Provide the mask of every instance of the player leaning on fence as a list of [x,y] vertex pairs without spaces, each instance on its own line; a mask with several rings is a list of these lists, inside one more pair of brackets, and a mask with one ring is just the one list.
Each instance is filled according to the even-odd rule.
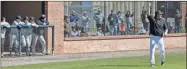
[[[165,61],[165,53],[164,42],[164,38],[163,38],[166,34],[167,36],[167,26],[165,21],[162,17],[162,12],[160,11],[155,12],[155,16],[154,18],[151,14],[150,16],[150,8],[149,8],[148,17],[148,19],[150,23],[150,63],[152,68],[155,64],[155,53],[154,55],[155,51],[155,44],[157,44],[160,51],[161,59],[161,65],[163,65]],[[149,3],[149,7],[150,7],[151,6]]]
[[31,40],[32,38],[31,42],[32,54],[35,55],[35,51],[34,38],[35,36],[33,35],[37,34],[37,30],[38,26],[35,22],[35,18],[34,17],[30,17],[30,22],[32,26],[33,29],[32,36]]
[[[34,32],[32,40],[33,40],[32,45],[32,52],[34,56],[35,54],[35,50],[37,49],[35,49],[38,39],[39,41],[42,46],[42,55],[47,55],[46,46],[46,42],[43,35],[44,33],[45,28],[39,28],[38,26],[38,28],[34,30]],[[37,25],[48,25],[49,24],[46,20],[46,16],[44,15],[42,15],[37,22]]]
[[10,26],[8,22],[6,22],[6,18],[4,17],[2,17],[1,20],[1,57],[5,56],[3,55],[4,47],[5,37],[7,27],[8,28],[10,28]]
[[[20,35],[20,39],[21,43],[20,46],[22,46],[18,48],[22,48],[21,49],[20,53],[19,51],[20,55],[22,55],[22,51],[25,50],[26,46],[25,31],[26,33],[24,26],[25,28],[25,23],[21,21],[19,25],[20,27],[20,29],[19,29],[21,33]],[[26,20],[25,18],[24,20]]]
[[[12,26],[17,26],[13,28],[11,28],[10,37],[10,46],[9,47],[10,55],[12,55],[12,51],[14,51],[16,55],[18,55],[19,47],[19,39],[21,39],[20,40],[22,43],[21,38],[20,38],[19,37],[19,30],[21,30],[21,27],[23,23],[22,21],[22,17],[18,15],[16,18],[16,19],[12,24]],[[14,44],[14,49],[13,47]]]
[[32,31],[33,31],[31,23],[29,21],[29,17],[26,16],[24,19],[25,27],[24,25],[25,28],[24,29],[25,33],[24,33],[26,41],[26,45],[25,49],[26,51],[26,55],[30,56],[30,49],[32,37]]

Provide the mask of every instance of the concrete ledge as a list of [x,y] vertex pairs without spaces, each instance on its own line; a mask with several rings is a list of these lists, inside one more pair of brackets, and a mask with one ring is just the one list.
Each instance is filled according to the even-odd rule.
[[[102,36],[88,37],[77,37],[71,38],[67,38],[63,39],[66,41],[81,41],[94,40],[112,40],[125,39],[136,39],[149,38],[149,35],[123,35],[121,36]],[[185,37],[186,35],[186,33],[181,33],[177,34],[168,34],[166,37],[166,38],[171,37]]]

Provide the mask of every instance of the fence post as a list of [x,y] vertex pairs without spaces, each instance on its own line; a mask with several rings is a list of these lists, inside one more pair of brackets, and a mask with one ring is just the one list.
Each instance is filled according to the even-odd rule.
[[104,1],[104,36],[106,36],[106,1]]
[[21,56],[21,29],[19,29],[19,56]]
[[54,53],[54,26],[52,26],[52,56]]

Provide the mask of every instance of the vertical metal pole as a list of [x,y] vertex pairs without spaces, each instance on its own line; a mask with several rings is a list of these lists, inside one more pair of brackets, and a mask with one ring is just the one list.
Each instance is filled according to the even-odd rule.
[[134,2],[134,13],[133,11],[134,15],[133,13],[134,17],[134,31],[133,29],[134,33],[135,36],[135,28],[136,30],[135,25],[136,20],[135,13],[135,9],[136,11],[135,7],[136,5],[135,4],[135,0]]
[[[0,69],[2,69],[2,61],[0,56]],[[0,0],[0,7],[2,7],[1,5],[2,5]],[[0,44],[1,44],[1,37],[0,37]],[[1,51],[1,47],[2,45],[0,46],[0,51]],[[1,32],[1,28],[0,28],[0,32]],[[0,24],[0,27],[1,27],[1,24]],[[0,53],[0,55],[2,54]],[[1,8],[0,8],[1,9]],[[1,14],[1,13],[0,13]],[[0,17],[1,18],[1,17]]]
[[167,16],[166,14],[167,6],[167,2],[165,0],[165,14],[164,12],[165,16],[165,20],[167,19],[166,15]]
[[42,4],[41,8],[42,6],[42,14],[45,14],[45,0],[44,2],[43,0],[41,6]]
[[69,6],[67,4],[66,9],[67,7],[67,13],[65,14],[69,15],[69,11],[68,13],[69,10]]
[[21,29],[19,29],[19,56],[21,56]]
[[168,2],[166,2],[166,21],[167,23],[168,13]]
[[155,1],[155,11],[157,11],[157,3],[159,2]]
[[104,36],[106,36],[106,1],[104,1]]
[[[187,34],[187,24],[186,26],[187,22],[187,1],[186,3],[186,8],[185,19],[184,18],[185,22],[185,28]],[[187,35],[186,34],[186,36],[187,36]],[[186,40],[186,42],[187,42],[187,41]]]
[[52,56],[54,53],[54,25],[52,28]]

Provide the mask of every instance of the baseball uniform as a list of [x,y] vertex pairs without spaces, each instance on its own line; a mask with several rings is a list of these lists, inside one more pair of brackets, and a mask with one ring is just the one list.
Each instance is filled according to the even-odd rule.
[[31,47],[32,34],[33,30],[32,25],[29,21],[28,23],[25,23],[25,29],[24,27],[25,33],[24,34],[26,41],[26,54],[29,55],[30,55],[30,48],[31,50],[30,45]]
[[[42,53],[43,55],[47,54],[46,49],[46,42],[43,35],[45,30],[45,28],[35,28],[33,32],[35,33],[33,33],[32,44],[32,53],[35,54],[35,49],[38,39],[39,41],[42,46]],[[42,22],[39,20],[38,22],[37,20],[37,25],[47,25],[50,23],[46,22]]]
[[1,22],[1,53],[2,55],[0,56],[3,56],[4,48],[5,36],[6,32],[6,28],[10,28],[10,27],[9,23],[5,22]]

